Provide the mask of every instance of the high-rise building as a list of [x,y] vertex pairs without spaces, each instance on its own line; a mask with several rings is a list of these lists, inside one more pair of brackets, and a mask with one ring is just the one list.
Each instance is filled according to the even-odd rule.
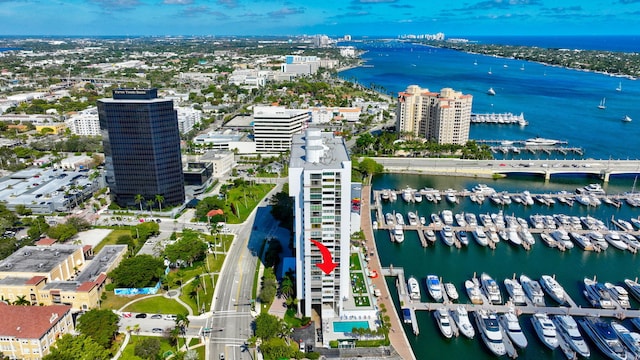
[[256,144],[256,151],[259,153],[275,153],[289,151],[291,147],[293,135],[298,134],[306,127],[311,118],[310,110],[292,109],[287,109],[283,107],[273,106],[256,106],[253,113],[254,117],[254,140]]
[[106,175],[106,181],[110,189],[113,200],[120,206],[137,206],[136,198],[140,195],[147,201],[155,199],[156,195],[161,195],[164,199],[162,205],[177,205],[184,202],[185,196],[177,116],[173,106],[173,100],[157,99],[157,89],[115,89],[112,99],[100,99],[97,103],[104,148]]
[[450,88],[443,88],[440,93],[431,92],[427,89],[422,89],[416,85],[411,85],[403,92],[399,93],[396,121],[396,128],[401,138],[409,136],[420,137],[442,144],[458,144],[463,145],[468,141],[472,103],[472,96],[457,92]]
[[97,108],[96,107],[92,107],[85,110],[81,111],[76,114],[72,116],[67,120],[65,122],[67,126],[70,130],[72,134],[84,136],[95,136],[100,135],[100,126]]
[[[323,319],[339,316],[343,309],[343,301],[347,299],[349,292],[350,207],[351,197],[351,162],[343,139],[328,132],[322,132],[318,129],[307,129],[304,134],[294,136],[291,151],[289,174],[289,193],[294,199],[294,236],[296,267],[296,287],[300,310],[304,316],[311,316],[313,306]],[[318,244],[327,248],[337,266],[327,274],[316,264],[323,262],[322,250]]]

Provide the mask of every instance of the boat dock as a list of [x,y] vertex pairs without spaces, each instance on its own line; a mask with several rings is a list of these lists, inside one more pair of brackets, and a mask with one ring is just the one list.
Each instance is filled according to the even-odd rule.
[[485,124],[506,125],[510,125],[517,124],[515,125],[525,126],[529,123],[525,120],[523,112],[519,115],[515,115],[512,113],[472,113],[470,117],[470,122],[476,124]]
[[522,147],[510,146],[490,146],[491,153],[496,153],[500,152],[504,154],[510,154],[508,153],[518,154],[523,152],[527,152],[532,154],[536,154],[539,152],[547,153],[545,154],[550,155],[554,152],[557,152],[566,155],[569,153],[573,153],[577,154],[581,156],[585,154],[581,147],[574,147],[552,146],[526,146]]

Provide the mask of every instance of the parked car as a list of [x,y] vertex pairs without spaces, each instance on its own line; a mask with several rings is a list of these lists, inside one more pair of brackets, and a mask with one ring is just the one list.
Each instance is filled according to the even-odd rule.
[[147,314],[145,313],[138,313],[140,314],[136,314],[135,317],[136,318],[146,318],[147,316]]
[[155,314],[150,317],[152,319],[162,319],[162,315],[160,314]]
[[177,318],[177,316],[173,314],[168,314],[170,315],[164,315],[164,319],[166,320],[175,321]]
[[159,328],[153,328],[152,331],[154,333],[162,333],[164,332],[163,329]]

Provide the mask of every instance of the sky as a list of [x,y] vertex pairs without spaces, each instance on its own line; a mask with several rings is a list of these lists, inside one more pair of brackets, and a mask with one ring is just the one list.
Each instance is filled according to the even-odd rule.
[[73,35],[88,36],[129,35],[302,35],[325,34],[331,36],[395,36],[403,34],[427,34],[441,32],[449,35],[636,35],[640,34],[640,23],[636,20],[640,15],[640,0],[453,0],[445,1],[423,0],[288,0],[281,1],[262,0],[0,0],[0,35]]

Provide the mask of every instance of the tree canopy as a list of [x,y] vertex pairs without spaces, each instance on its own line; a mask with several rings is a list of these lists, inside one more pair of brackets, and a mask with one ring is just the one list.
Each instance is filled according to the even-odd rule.
[[111,355],[109,351],[101,346],[91,338],[85,335],[74,336],[70,334],[65,334],[55,342],[55,345],[51,347],[49,354],[43,357],[43,360],[106,360],[111,358]]
[[141,287],[154,286],[160,280],[164,273],[164,261],[149,255],[140,255],[130,258],[124,259],[117,268],[112,271],[109,275],[116,287]]
[[148,360],[156,359],[159,353],[161,348],[161,344],[159,338],[145,338],[138,341],[134,349],[134,354],[139,357],[145,359],[150,359]]
[[164,254],[168,260],[174,263],[179,260],[182,260],[192,265],[194,261],[200,260],[204,258],[208,247],[206,243],[200,239],[199,233],[189,229],[185,229],[181,238],[174,243],[166,246],[164,250]]
[[118,325],[119,319],[117,315],[110,310],[92,309],[78,318],[78,323],[76,329],[82,334],[89,336],[97,343],[106,349],[110,348],[113,340],[118,331]]

